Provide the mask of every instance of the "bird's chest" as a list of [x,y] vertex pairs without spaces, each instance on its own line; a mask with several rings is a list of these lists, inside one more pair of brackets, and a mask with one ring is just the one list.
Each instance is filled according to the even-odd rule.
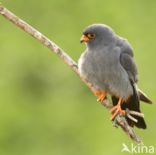
[[106,51],[107,52],[96,53],[98,52],[91,52],[93,53],[86,52],[82,54],[79,60],[78,67],[79,65],[79,70],[81,75],[92,83],[98,86],[108,87],[108,82],[111,77],[114,76],[114,71],[118,66],[117,62],[118,57],[116,55],[114,56]]

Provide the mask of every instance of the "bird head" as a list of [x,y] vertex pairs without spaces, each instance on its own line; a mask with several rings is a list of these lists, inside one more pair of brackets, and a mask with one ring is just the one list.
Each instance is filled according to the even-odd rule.
[[81,43],[85,42],[88,45],[86,46],[93,47],[97,47],[103,45],[103,46],[107,44],[110,44],[114,39],[114,35],[115,37],[113,30],[109,27],[107,25],[101,24],[95,24],[88,26],[83,32],[83,34],[80,40]]

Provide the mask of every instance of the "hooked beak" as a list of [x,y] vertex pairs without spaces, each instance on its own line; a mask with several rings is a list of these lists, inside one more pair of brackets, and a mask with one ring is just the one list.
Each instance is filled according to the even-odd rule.
[[80,41],[81,43],[86,42],[86,44],[89,40],[89,39],[86,35],[82,35]]

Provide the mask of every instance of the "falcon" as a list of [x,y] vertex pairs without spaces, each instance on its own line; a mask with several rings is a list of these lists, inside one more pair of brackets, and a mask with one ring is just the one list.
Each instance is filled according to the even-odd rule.
[[81,77],[89,81],[97,90],[93,93],[98,97],[98,101],[102,102],[106,97],[107,95],[111,95],[112,100],[113,104],[113,108],[110,111],[112,114],[111,120],[113,121],[119,113],[120,114],[125,115],[128,123],[131,127],[135,126],[139,128],[146,129],[146,124],[144,118],[137,116],[133,117],[138,121],[135,122],[126,117],[125,109],[134,110],[132,111],[140,112],[140,100],[150,104],[153,102],[147,97],[147,95],[140,90],[137,86],[138,78],[138,72],[136,64],[135,65],[133,50],[129,42],[125,39],[119,36],[108,26],[104,24],[94,24],[87,27],[84,31],[80,41],[86,43],[86,49],[84,53],[83,52],[78,61],[78,69]]

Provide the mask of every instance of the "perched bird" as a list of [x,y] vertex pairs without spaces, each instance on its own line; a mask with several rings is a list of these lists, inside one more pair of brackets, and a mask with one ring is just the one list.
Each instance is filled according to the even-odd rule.
[[[113,108],[109,111],[113,114],[111,118],[113,121],[119,113],[125,115],[125,109],[127,108],[134,111],[140,112],[140,100],[150,104],[152,103],[150,99],[137,87],[138,75],[137,67],[134,61],[133,54],[133,50],[130,44],[127,40],[120,37],[108,26],[103,24],[94,24],[87,27],[83,32],[83,34],[80,40],[81,42],[85,42],[87,47],[85,51],[81,56],[78,62],[78,67],[80,75],[84,78],[91,82],[96,89],[95,94],[98,98],[98,101],[103,101],[108,94],[112,96]],[[134,126],[144,129],[146,128],[146,124],[143,118],[136,116],[133,118],[137,119],[137,123],[133,121],[126,117],[128,124],[133,127]]]

